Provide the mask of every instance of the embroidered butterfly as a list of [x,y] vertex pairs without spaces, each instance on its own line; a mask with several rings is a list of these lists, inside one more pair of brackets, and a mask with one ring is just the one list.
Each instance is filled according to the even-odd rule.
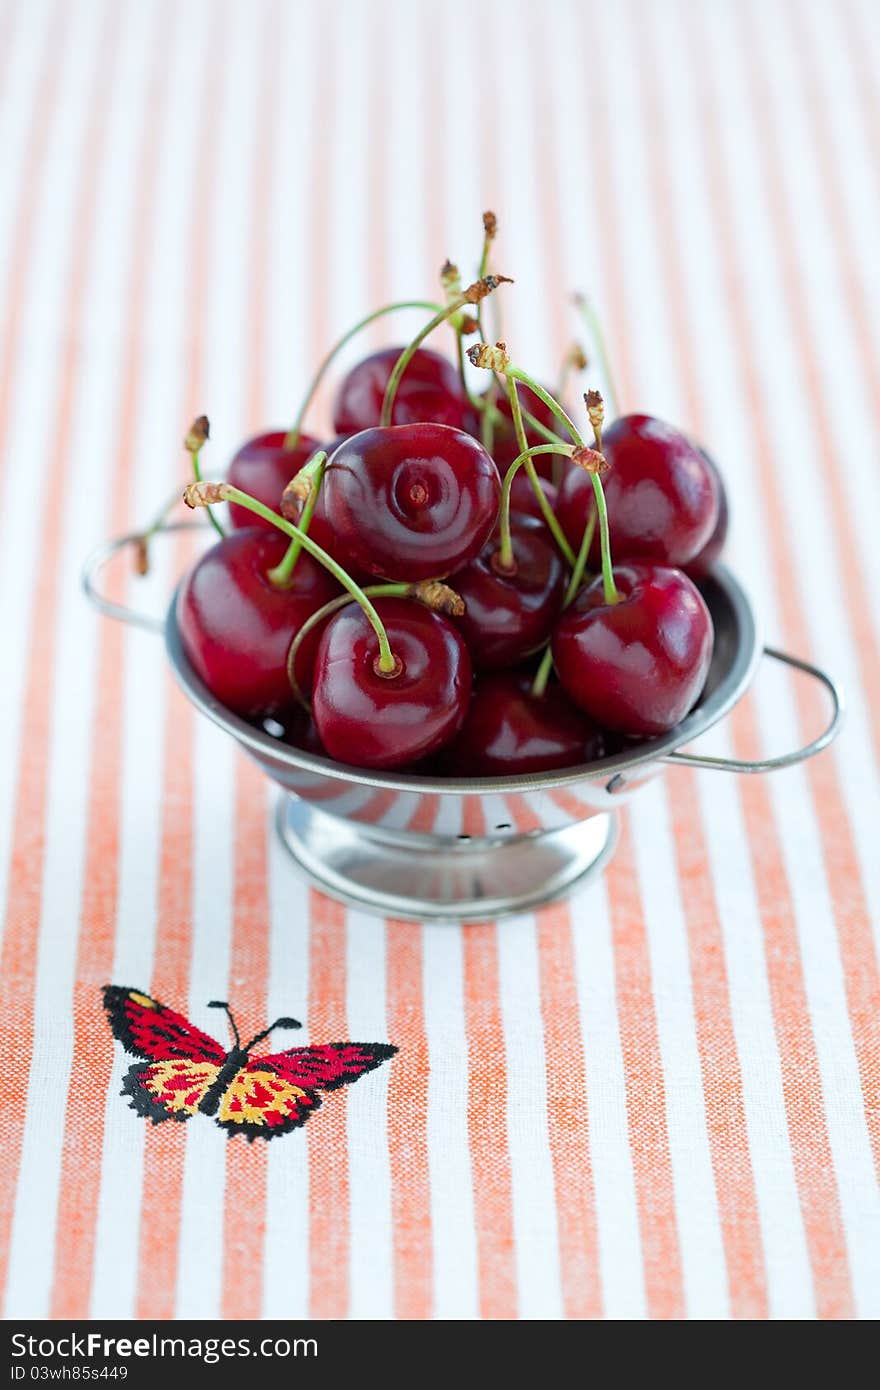
[[138,990],[106,985],[102,997],[113,1035],[129,1053],[143,1059],[128,1069],[121,1093],[130,1097],[133,1110],[155,1123],[170,1119],[184,1121],[198,1113],[211,1117],[230,1135],[239,1134],[267,1140],[301,1126],[321,1103],[320,1092],[334,1090],[353,1082],[394,1055],[398,1048],[389,1044],[333,1043],[296,1048],[273,1054],[252,1056],[250,1051],[276,1028],[301,1028],[299,1021],[284,1016],[243,1045],[228,1003],[214,1000],[208,1006],[226,1011],[235,1045],[229,1050],[174,1011]]

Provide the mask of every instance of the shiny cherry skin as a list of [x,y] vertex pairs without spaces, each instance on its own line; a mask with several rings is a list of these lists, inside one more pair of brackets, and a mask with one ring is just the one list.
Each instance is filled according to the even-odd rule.
[[328,519],[348,563],[371,575],[410,581],[441,578],[460,568],[480,552],[496,524],[500,494],[500,480],[493,460],[471,435],[444,425],[422,423],[364,430],[339,446],[327,464],[322,489]]
[[449,579],[450,586],[465,602],[465,613],[455,620],[467,643],[476,669],[482,671],[494,670],[515,665],[546,642],[562,607],[566,581],[566,569],[550,533],[531,519],[513,517],[511,528],[515,566],[514,572],[506,573],[498,567],[499,541],[496,533],[475,559]]
[[[258,500],[275,511],[279,508],[282,493],[287,484],[323,445],[311,436],[301,435],[298,446],[291,450],[284,449],[285,431],[272,431],[257,435],[245,442],[234,455],[227,472],[227,481]],[[272,524],[256,516],[247,509],[236,504],[229,504],[229,518],[232,529],[249,529],[255,526],[272,531]]]
[[533,773],[576,766],[599,759],[606,753],[603,733],[575,707],[557,684],[551,683],[542,697],[531,695],[532,674],[520,671],[498,671],[478,680],[462,730],[452,745],[443,756],[443,771],[452,776],[500,776]]
[[[419,347],[414,354],[401,379],[392,411],[392,424],[411,424],[426,421],[463,429],[470,416],[470,408],[457,370],[448,359],[429,349]],[[378,351],[357,363],[339,385],[333,406],[333,423],[337,434],[352,434],[379,424],[386,385],[403,348],[393,347]]]
[[456,736],[464,720],[471,695],[472,671],[468,649],[451,621],[420,604],[402,598],[377,599],[376,606],[401,669],[395,676],[383,676],[377,667],[379,649],[376,635],[359,605],[351,604],[331,619],[323,632],[315,661],[312,700],[315,723],[327,754],[339,762],[362,767],[391,769],[415,762],[441,749]]
[[[289,482],[320,448],[329,454],[343,441],[337,438],[326,445],[307,435],[302,435],[299,446],[293,450],[284,450],[284,432],[276,431],[256,437],[245,444],[234,457],[228,471],[227,480],[277,512],[280,508],[282,493]],[[341,559],[335,534],[327,518],[323,490],[319,495],[309,526],[309,535],[335,559]],[[250,529],[255,526],[271,532],[278,528],[241,505],[229,504],[230,522],[234,529]]]
[[[492,452],[502,474],[518,456],[520,452],[512,419],[511,409],[506,395],[499,395],[496,400],[497,407],[503,418],[495,424]],[[530,388],[518,382],[518,392],[521,408],[531,414],[547,428],[564,438],[568,437],[556,418],[546,405]],[[553,477],[554,455],[539,455],[533,461],[538,475],[549,479]],[[529,447],[549,442],[544,437],[526,424],[525,431]]]
[[710,537],[701,550],[685,568],[686,573],[696,581],[705,578],[720,558],[725,545],[729,527],[729,507],[725,485],[719,469],[709,454],[701,447],[700,452],[707,463],[716,485],[718,500],[718,519]]
[[552,640],[553,660],[561,683],[571,700],[598,724],[631,736],[650,736],[664,733],[679,723],[695,704],[705,684],[713,649],[713,625],[707,606],[692,581],[679,570],[643,562],[632,562],[614,566],[614,579],[622,600],[612,606],[605,603],[601,576],[584,589],[558,621]]
[[[514,477],[511,487],[511,512],[524,516],[530,516],[542,521],[542,513],[532,485],[523,468],[520,468]],[[555,510],[558,492],[552,481],[539,475],[540,486],[551,507]]]
[[[680,431],[647,415],[628,415],[615,420],[603,433],[603,451],[610,467],[603,480],[615,560],[644,559],[663,565],[683,566],[694,560],[711,536],[718,519],[718,491],[701,450]],[[571,545],[577,550],[594,501],[591,479],[580,467],[568,468],[560,488],[556,514]],[[599,542],[597,533],[591,553],[591,565],[599,567]]]
[[[184,579],[177,599],[177,618],[184,651],[194,670],[215,697],[232,712],[250,719],[278,714],[291,705],[293,699],[286,671],[287,653],[293,638],[307,617],[339,593],[339,587],[325,569],[305,554],[300,555],[290,588],[280,589],[270,583],[266,572],[282,560],[288,545],[284,535],[253,528],[228,534],[203,555]],[[321,634],[317,630],[305,639],[297,666],[298,678],[309,688],[311,668]]]

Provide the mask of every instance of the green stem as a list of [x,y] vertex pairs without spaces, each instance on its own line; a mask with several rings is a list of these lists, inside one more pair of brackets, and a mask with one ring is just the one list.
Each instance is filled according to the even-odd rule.
[[549,644],[544,652],[531,687],[531,694],[537,698],[541,698],[545,694],[550,675],[553,668],[553,662],[551,649]]
[[391,423],[392,413],[398,387],[406,369],[422,342],[439,326],[450,319],[466,304],[470,302],[466,294],[461,294],[452,300],[446,307],[439,310],[403,351],[398,358],[387,383],[383,401],[380,419],[380,427],[388,427]]
[[[226,533],[223,527],[214,514],[212,507],[207,507],[210,522],[221,539],[225,539]],[[201,482],[202,478],[199,459],[201,452],[197,450],[191,454],[193,471],[196,482]]]
[[[325,451],[318,451],[305,467],[310,470],[311,487],[305,502],[299,522],[299,529],[307,534],[317,502],[322,480],[327,455]],[[279,565],[269,572],[270,582],[280,588],[290,587],[294,570],[302,550],[302,543],[298,538],[291,541],[287,550]]]
[[[286,666],[289,683],[295,697],[307,712],[311,713],[311,706],[304,694],[296,677],[295,666],[300,647],[305,638],[314,628],[341,609],[355,601],[351,594],[344,594],[335,598],[310,615],[296,633],[288,651]],[[367,586],[361,591],[368,597],[407,596],[412,586],[407,583],[389,583]]]
[[316,560],[325,567],[360,605],[377,635],[379,646],[378,670],[384,675],[392,676],[397,672],[398,663],[393,653],[383,624],[373,605],[363,591],[336,561],[303,531],[248,494],[229,484],[221,484],[223,500],[234,502],[270,523],[293,539],[299,540],[302,547]]
[[614,582],[607,509],[602,482],[596,473],[591,476],[599,521],[601,556],[604,596],[606,604],[613,605],[620,601],[621,596]]
[[521,453],[509,467],[503,480],[499,524],[501,543],[498,554],[500,568],[512,571],[515,562],[510,527],[510,499],[513,480],[520,467],[524,466],[540,506],[543,517],[567,563],[573,567],[576,558],[541,486],[532,462],[534,456],[550,454],[571,457],[571,446],[550,444],[535,445]]
[[[526,386],[546,405],[551,412],[560,422],[577,446],[584,447],[584,441],[574,424],[561,405],[536,381],[522,369],[510,363],[505,369],[505,376],[510,380],[522,382]],[[544,434],[546,429],[536,421],[535,426]]]
[[328,368],[338,354],[354,336],[379,318],[390,313],[407,309],[421,309],[434,312],[440,307],[435,301],[408,300],[393,303],[372,312],[357,323],[342,336],[330,350],[321,362],[309,387],[293,426],[284,439],[284,449],[293,450],[298,446],[306,413]]
[[597,357],[598,356],[609,402],[611,416],[616,417],[619,413],[619,399],[607,349],[606,342],[599,318],[592,303],[584,296],[579,294],[575,298],[575,303],[589,331]]

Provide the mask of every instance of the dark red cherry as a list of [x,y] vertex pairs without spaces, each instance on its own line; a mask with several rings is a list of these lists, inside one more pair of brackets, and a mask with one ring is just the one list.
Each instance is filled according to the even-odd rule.
[[[400,425],[428,421],[463,429],[469,417],[469,407],[457,370],[448,359],[429,349],[418,348],[402,376],[392,411],[392,423]],[[352,434],[379,424],[386,385],[403,348],[391,347],[374,353],[357,364],[340,383],[333,406],[333,423],[337,434]]]
[[[542,513],[532,485],[524,469],[520,468],[514,476],[511,488],[511,511],[522,516],[529,516],[542,520]],[[543,493],[554,510],[557,502],[557,488],[549,479],[539,476],[539,481]]]
[[614,579],[622,600],[612,606],[605,603],[601,576],[584,589],[559,620],[552,641],[553,660],[561,683],[572,701],[599,724],[633,736],[659,735],[675,726],[690,711],[703,689],[712,654],[713,628],[708,608],[692,581],[679,570],[638,561],[614,566]]
[[[496,399],[496,404],[503,418],[495,423],[492,452],[502,474],[518,456],[520,452],[513,423],[509,401],[504,394]],[[556,418],[543,401],[529,388],[519,382],[517,389],[521,408],[531,414],[547,428],[567,439],[567,436]],[[554,455],[539,455],[533,461],[538,474],[549,479],[553,478]],[[526,424],[525,431],[529,447],[548,442],[545,437]]]
[[[232,459],[227,474],[227,481],[272,509],[278,511],[282,494],[287,484],[323,445],[310,436],[303,434],[296,448],[291,450],[284,449],[285,431],[273,431],[254,436],[242,445]],[[272,531],[272,525],[247,509],[230,503],[229,516],[233,529],[249,529],[255,526]]]
[[[194,670],[217,699],[234,712],[249,719],[274,714],[291,705],[292,697],[286,671],[287,654],[293,637],[307,617],[339,593],[339,587],[325,569],[304,553],[300,554],[290,588],[280,589],[270,583],[266,572],[281,562],[289,543],[283,534],[253,528],[231,533],[204,554],[184,579],[177,599],[177,616],[183,648]],[[321,632],[317,629],[304,640],[296,671],[306,689]]]
[[513,517],[511,527],[515,564],[515,571],[508,574],[499,568],[499,541],[497,532],[474,560],[450,578],[449,583],[465,602],[465,613],[455,621],[469,647],[475,668],[479,670],[493,670],[514,665],[545,643],[562,606],[566,581],[565,567],[550,533],[534,524],[533,519]]
[[707,463],[716,485],[718,500],[718,518],[714,529],[709,539],[700,551],[685,568],[689,576],[696,580],[704,578],[710,571],[721,556],[726,540],[729,527],[729,508],[726,490],[721,473],[711,456],[701,447],[700,452]]
[[443,756],[445,772],[457,776],[498,776],[533,773],[580,765],[604,757],[604,736],[569,700],[557,683],[549,685],[544,695],[537,697],[531,694],[531,674],[504,670],[487,675],[478,680],[462,730],[452,745]]
[[360,606],[353,604],[340,611],[324,628],[315,661],[312,699],[315,724],[328,755],[341,763],[374,768],[395,768],[425,758],[451,741],[462,725],[470,698],[472,679],[470,658],[464,642],[450,621],[418,603],[400,598],[377,599],[376,607],[401,668],[399,674],[385,677],[378,670],[378,638]]
[[[603,452],[611,467],[603,479],[615,560],[642,559],[674,566],[687,565],[709,540],[718,519],[718,492],[702,452],[683,433],[648,415],[632,415],[619,418],[603,432]],[[591,478],[579,467],[568,468],[559,490],[557,514],[569,542],[577,550],[587,518],[594,504]],[[599,544],[597,533],[591,553],[591,563],[598,568]]]
[[495,465],[481,445],[469,434],[441,425],[423,423],[365,430],[337,447],[325,471],[322,489],[328,519],[349,564],[374,576],[413,581],[447,576],[477,555],[495,526],[501,486]]

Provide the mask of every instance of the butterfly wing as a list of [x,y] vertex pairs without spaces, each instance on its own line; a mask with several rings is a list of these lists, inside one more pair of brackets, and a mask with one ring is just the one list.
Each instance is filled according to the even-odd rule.
[[245,1069],[268,1069],[288,1082],[305,1090],[318,1089],[330,1091],[353,1082],[394,1055],[398,1049],[391,1044],[351,1043],[331,1043],[290,1049],[282,1053],[253,1058]]
[[268,1140],[303,1125],[311,1112],[320,1105],[320,1097],[314,1092],[297,1085],[261,1063],[265,1059],[255,1058],[238,1072],[223,1095],[216,1121],[229,1135],[243,1134],[251,1141],[260,1138]]
[[151,1062],[161,1062],[179,1059],[222,1065],[227,1054],[218,1042],[194,1026],[183,1016],[140,991],[116,986],[105,986],[103,993],[104,1005],[113,1035],[131,1053]]
[[219,1075],[219,1066],[213,1062],[174,1058],[155,1062],[139,1063],[130,1068],[123,1081],[123,1094],[130,1096],[132,1109],[155,1124],[168,1119],[184,1121],[197,1112],[208,1091]]

